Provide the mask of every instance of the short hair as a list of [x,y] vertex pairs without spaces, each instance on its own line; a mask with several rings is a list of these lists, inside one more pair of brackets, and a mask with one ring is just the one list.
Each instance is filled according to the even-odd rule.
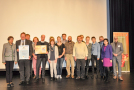
[[30,34],[25,34],[25,36],[29,36],[30,38]]
[[51,43],[53,40],[55,45],[55,41],[53,37],[52,40],[51,38],[49,43],[51,46]]
[[82,36],[83,36],[84,39],[84,35],[79,35]]
[[59,37],[58,35],[57,39],[60,38],[61,39],[60,35]]
[[90,39],[94,39],[92,38],[96,39],[96,37],[94,36]]
[[8,42],[11,38],[15,39],[14,38],[13,36],[10,36],[7,38]]
[[36,41],[39,41],[38,37],[34,37],[33,39],[33,43],[35,38],[38,40]]
[[54,38],[52,35],[49,39],[49,43],[51,39],[55,39]]
[[99,38],[105,38],[103,36],[99,36]]
[[108,43],[109,45],[109,41],[106,37],[104,40],[105,42],[105,39]]
[[65,32],[63,35],[62,33],[62,37],[64,34],[66,36]]
[[27,33],[23,32],[19,35],[22,36],[20,35],[24,34],[27,35],[25,34]]
[[80,34],[78,37],[77,35],[77,40],[79,36],[80,38],[81,36]]
[[89,36],[86,36],[86,40],[87,38],[91,39],[90,38]]

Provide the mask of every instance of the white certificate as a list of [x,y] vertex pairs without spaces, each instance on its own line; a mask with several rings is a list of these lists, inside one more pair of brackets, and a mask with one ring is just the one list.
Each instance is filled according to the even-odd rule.
[[19,60],[29,59],[29,45],[20,45],[19,48]]

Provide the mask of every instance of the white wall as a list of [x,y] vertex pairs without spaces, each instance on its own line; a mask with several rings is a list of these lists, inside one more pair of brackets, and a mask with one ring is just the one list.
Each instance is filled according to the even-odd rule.
[[[87,36],[93,37],[91,36],[96,36],[98,42],[98,39],[101,34],[102,35],[107,38],[107,17],[106,0],[0,0],[0,50],[0,62],[1,62],[2,56],[2,50],[3,44],[7,42],[7,37],[11,35],[15,37],[14,42],[19,39],[20,39],[20,33],[23,32],[29,33],[31,36],[31,41],[34,36],[36,36],[40,38],[41,33],[46,35],[46,41],[48,41],[50,36],[54,36],[56,38],[57,36],[61,36],[62,33],[67,33],[65,34],[70,35],[73,37],[73,41],[77,41],[76,40],[77,35],[83,34],[85,36],[89,35]],[[1,63],[0,64],[0,69],[4,69],[6,67]]]

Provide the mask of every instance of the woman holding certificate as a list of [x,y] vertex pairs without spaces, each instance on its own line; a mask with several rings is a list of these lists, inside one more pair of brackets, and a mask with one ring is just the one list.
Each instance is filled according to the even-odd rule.
[[58,46],[59,56],[57,62],[57,78],[58,78],[62,79],[62,75],[61,77],[62,73],[62,66],[64,59],[65,50],[65,46],[61,41],[61,37],[59,36],[58,35],[57,40],[56,46]]
[[[37,43],[39,40],[37,37],[34,37],[33,40],[33,57],[32,61],[33,59],[33,64],[34,76],[33,78],[35,79],[36,77],[36,67],[37,59],[37,55],[35,53],[35,47]],[[39,73],[39,78],[41,78],[41,68],[40,66]]]
[[14,85],[12,81],[12,73],[14,64],[14,60],[16,65],[17,63],[17,58],[16,47],[14,43],[13,45],[13,39],[15,39],[11,36],[9,36],[8,39],[8,43],[5,43],[3,46],[2,59],[2,63],[5,64],[6,68],[6,77],[7,87],[13,87]]
[[[53,76],[56,78],[54,79],[57,80],[57,70],[56,69],[58,54],[59,56],[58,52],[58,48],[59,47],[55,46],[55,42],[54,38],[52,39],[50,39],[50,43],[48,57],[48,61],[50,64],[50,68],[51,80],[53,80]],[[54,75],[53,75],[53,71],[54,71]]]

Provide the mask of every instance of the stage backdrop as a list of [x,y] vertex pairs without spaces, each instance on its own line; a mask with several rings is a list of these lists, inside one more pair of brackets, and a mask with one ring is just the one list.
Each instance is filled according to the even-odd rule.
[[[67,34],[67,36],[71,35],[75,43],[77,35],[83,34],[86,38],[86,36],[90,36],[90,37],[94,36],[98,39],[96,40],[99,41],[99,36],[101,35],[105,37],[107,37],[107,9],[106,0],[0,0],[0,69],[5,69],[5,65],[2,64],[2,52],[3,44],[7,42],[7,37],[11,35],[12,36],[14,36],[14,42],[20,39],[20,33],[23,32],[27,33],[31,35],[31,40],[36,36],[40,39],[41,34],[45,34],[46,36],[46,41],[48,41],[50,36],[54,36],[56,40],[56,36],[61,36],[62,32]],[[15,65],[15,69],[19,66]],[[65,61],[64,63],[64,68],[65,66]],[[48,68],[48,63],[47,66]]]
[[122,63],[121,68],[122,66],[122,72],[130,72],[130,67],[129,54],[129,33],[127,32],[113,32],[113,39],[115,35],[116,36],[118,37],[118,41],[122,43],[123,45],[123,50],[124,50],[122,54]]

